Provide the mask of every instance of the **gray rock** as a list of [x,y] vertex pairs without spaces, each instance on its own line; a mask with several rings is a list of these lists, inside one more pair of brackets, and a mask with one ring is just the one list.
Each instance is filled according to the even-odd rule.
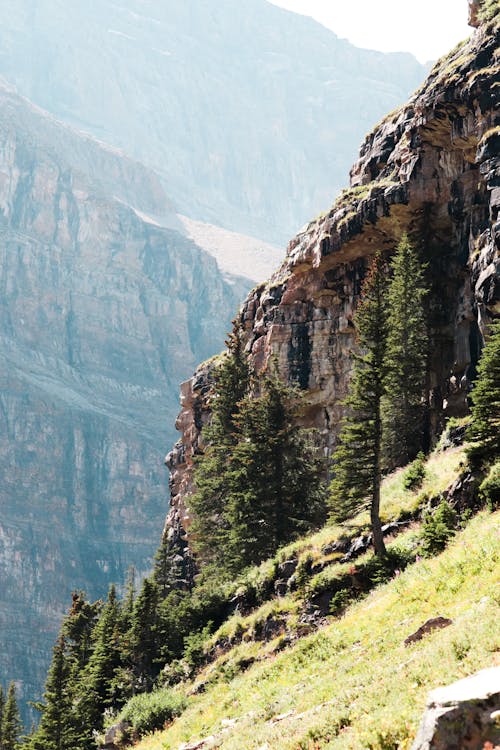
[[297,567],[298,561],[297,559],[290,559],[292,560],[287,560],[282,563],[278,566],[279,573],[282,578],[287,580],[294,574]]
[[274,582],[274,589],[276,596],[281,597],[285,596],[288,591],[288,581],[285,579],[280,579]]
[[496,714],[500,707],[500,666],[483,670],[472,676],[458,681],[447,687],[438,688],[429,694],[425,713],[412,750],[484,750],[494,750],[500,741],[500,728],[492,714]]
[[126,739],[130,725],[128,722],[121,721],[108,728],[105,734],[103,745],[101,745],[101,750],[118,750],[122,741]]

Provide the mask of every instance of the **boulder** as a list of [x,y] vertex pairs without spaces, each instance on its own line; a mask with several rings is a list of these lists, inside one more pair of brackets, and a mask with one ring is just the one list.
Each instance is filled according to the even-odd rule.
[[500,725],[496,720],[500,706],[500,666],[483,670],[472,676],[458,681],[449,686],[436,689],[429,694],[425,713],[412,750],[496,750],[500,742]]
[[448,627],[454,623],[451,619],[440,616],[429,619],[416,631],[404,640],[405,645],[409,645],[412,643],[420,641],[423,637],[434,630]]
[[119,748],[123,746],[122,742],[128,738],[128,731],[130,728],[130,723],[121,721],[108,728],[105,734],[103,745],[101,745],[101,750],[119,750]]

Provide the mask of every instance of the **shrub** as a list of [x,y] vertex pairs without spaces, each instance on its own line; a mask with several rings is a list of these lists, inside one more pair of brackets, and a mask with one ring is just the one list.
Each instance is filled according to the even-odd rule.
[[496,462],[491,468],[486,478],[484,479],[479,488],[479,494],[480,498],[487,506],[492,511],[493,511],[500,507],[500,462]]
[[140,694],[131,698],[120,713],[119,720],[130,723],[132,731],[140,735],[162,728],[169,722],[182,713],[186,706],[186,701],[185,697],[167,688],[163,688],[148,694]]
[[443,550],[451,537],[454,536],[458,520],[457,514],[447,501],[443,500],[433,513],[428,513],[424,516],[422,534],[422,548],[425,555],[431,556]]
[[195,669],[201,665],[205,658],[205,647],[213,630],[213,623],[209,622],[202,630],[187,635],[184,639],[185,646],[184,651],[183,658],[192,669]]
[[408,467],[404,474],[403,483],[404,488],[408,490],[412,490],[420,488],[426,475],[425,458],[424,454],[420,452],[415,460]]

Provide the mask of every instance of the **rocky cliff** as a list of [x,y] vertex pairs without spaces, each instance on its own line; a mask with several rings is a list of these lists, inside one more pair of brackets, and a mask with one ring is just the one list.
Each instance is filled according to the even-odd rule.
[[155,174],[117,152],[71,130],[7,89],[0,87],[0,673],[1,682],[18,679],[20,699],[39,696],[54,637],[73,588],[84,588],[92,598],[105,594],[109,581],[123,581],[127,567],[134,564],[140,574],[149,568],[165,509],[165,476],[158,447],[174,437],[168,426],[175,420],[177,383],[191,372],[194,364],[220,348],[244,285],[224,281],[214,259],[173,229],[161,228],[148,214],[173,220],[169,205]]
[[119,0],[36,0],[2,0],[0,7],[0,74],[16,85],[18,91],[59,118],[115,146],[157,170],[182,214],[283,245],[302,222],[332,200],[340,188],[363,133],[385,112],[402,102],[423,79],[426,71],[410,54],[386,54],[358,49],[309,18],[283,10],[264,0]]
[[[258,373],[264,371],[271,356],[277,357],[283,377],[303,388],[308,403],[303,422],[320,430],[327,453],[333,450],[352,365],[351,352],[356,345],[352,320],[367,262],[377,250],[392,251],[404,231],[419,245],[428,264],[431,289],[429,308],[431,343],[428,439],[432,442],[447,417],[466,413],[467,395],[480,352],[483,330],[489,316],[500,313],[500,225],[498,218],[500,203],[500,123],[498,119],[499,77],[499,3],[489,1],[475,8],[477,28],[470,40],[462,44],[437,63],[423,86],[406,104],[386,117],[366,138],[351,173],[351,183],[328,212],[309,223],[289,244],[286,260],[270,280],[250,293],[241,310],[249,356]],[[181,411],[176,425],[183,435],[166,460],[171,472],[172,507],[167,523],[170,535],[188,527],[192,457],[200,447],[200,429],[209,416],[207,398],[210,392],[210,366],[204,365],[181,387]]]

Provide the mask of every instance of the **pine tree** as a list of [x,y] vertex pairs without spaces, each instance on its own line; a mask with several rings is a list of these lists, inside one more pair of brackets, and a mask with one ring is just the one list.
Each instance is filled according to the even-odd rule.
[[82,750],[90,750],[94,747],[93,730],[101,730],[103,721],[103,714],[106,709],[118,709],[123,701],[116,679],[117,674],[122,664],[121,637],[120,627],[121,619],[121,612],[114,585],[111,585],[107,599],[93,632],[93,650],[85,667],[79,674],[79,679],[75,687],[78,698],[75,707],[75,711],[78,717],[81,733],[78,746]]
[[216,568],[224,565],[224,554],[228,531],[223,512],[228,491],[226,470],[228,457],[238,440],[238,421],[239,405],[249,389],[250,374],[247,358],[244,352],[241,327],[235,324],[231,335],[226,343],[227,349],[214,375],[214,395],[211,405],[212,412],[211,423],[204,431],[205,452],[195,463],[194,476],[195,492],[190,499],[193,520],[190,532],[190,539],[199,563],[210,564]]
[[4,691],[2,686],[0,684],[0,750],[3,748],[3,720],[5,704],[5,696]]
[[473,442],[468,451],[469,456],[476,462],[489,463],[500,458],[500,319],[496,319],[491,325],[478,367],[478,375],[471,395],[472,401],[472,422],[468,431],[468,439]]
[[276,372],[263,380],[260,395],[248,396],[241,404],[238,423],[240,433],[238,442],[227,459],[225,474],[228,487],[224,516],[228,530],[225,552],[225,566],[233,573],[259,562],[273,554],[279,547],[322,522],[325,508],[322,478],[324,468],[308,432],[298,426],[297,421],[301,398],[296,390],[283,384]]
[[159,598],[157,584],[147,577],[143,582],[141,590],[135,602],[132,617],[131,627],[127,635],[128,645],[126,659],[131,666],[134,677],[134,692],[141,692],[150,690],[159,672],[160,667],[159,662],[158,612]]
[[43,703],[35,705],[41,712],[40,723],[28,742],[28,750],[80,750],[86,747],[92,748],[91,732],[83,726],[79,709],[79,681],[82,673],[88,662],[94,646],[92,635],[100,609],[100,603],[89,604],[82,592],[74,592],[70,609],[61,626],[59,637],[54,648],[52,661],[48,672]]
[[334,521],[344,521],[369,505],[374,546],[377,556],[386,555],[379,513],[382,464],[382,422],[381,405],[385,390],[384,385],[387,325],[387,275],[382,258],[379,254],[374,259],[363,285],[360,303],[355,318],[358,340],[362,354],[354,358],[355,365],[348,396],[345,402],[346,413],[342,423],[338,444],[333,457],[334,478],[331,484],[331,515]]
[[2,750],[17,750],[20,745],[18,739],[21,729],[21,725],[16,698],[15,683],[11,682],[7,692],[7,696],[3,710],[2,725]]
[[388,297],[387,340],[385,366],[385,394],[382,405],[384,458],[389,468],[407,464],[415,458],[423,446],[424,394],[427,369],[428,339],[425,303],[427,292],[422,261],[404,234],[391,261],[392,277]]
[[71,663],[67,654],[65,638],[60,635],[54,648],[53,657],[46,681],[42,717],[39,726],[30,742],[30,750],[74,750],[78,746],[75,720],[73,712],[73,699],[70,681],[71,671]]

